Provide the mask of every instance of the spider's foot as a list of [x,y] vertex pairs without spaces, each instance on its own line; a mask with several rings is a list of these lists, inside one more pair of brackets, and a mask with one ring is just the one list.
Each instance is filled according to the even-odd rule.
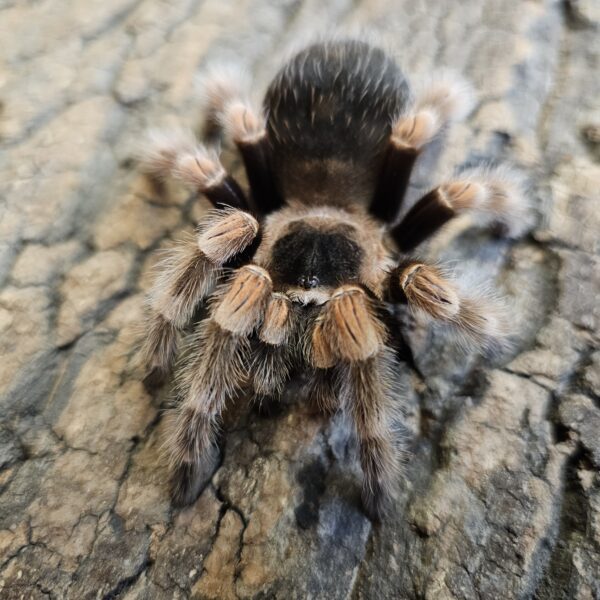
[[380,523],[388,513],[390,508],[390,500],[387,494],[382,489],[380,485],[375,485],[373,489],[364,488],[361,497],[363,509],[368,518],[374,523]]
[[209,482],[213,474],[219,466],[220,456],[220,452],[216,449],[200,463],[181,463],[172,470],[170,485],[170,495],[173,506],[178,507],[184,507],[193,503],[198,497]]
[[151,393],[157,389],[163,386],[169,376],[169,372],[159,367],[154,367],[147,373],[143,380],[143,385],[147,392]]
[[283,411],[283,405],[280,398],[269,395],[257,395],[254,400],[253,404],[255,413],[261,417],[266,418],[271,418],[280,415]]

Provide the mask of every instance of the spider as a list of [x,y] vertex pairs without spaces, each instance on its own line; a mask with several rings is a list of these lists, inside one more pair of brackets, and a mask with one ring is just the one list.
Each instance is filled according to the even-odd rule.
[[[398,361],[409,360],[400,320],[392,318],[395,305],[405,305],[427,318],[446,322],[473,342],[485,346],[506,336],[505,318],[495,301],[477,290],[462,289],[457,280],[437,266],[415,258],[412,251],[456,216],[469,212],[485,224],[501,224],[505,234],[518,234],[525,221],[526,204],[519,176],[505,167],[470,169],[430,190],[407,211],[401,209],[414,170],[445,136],[448,125],[467,116],[474,105],[471,88],[458,77],[441,76],[413,90],[398,66],[384,50],[359,39],[336,39],[310,44],[288,61],[268,86],[261,110],[254,108],[238,85],[239,78],[218,70],[203,83],[210,122],[218,123],[240,152],[250,186],[248,195],[223,167],[216,152],[181,133],[154,135],[142,159],[145,171],[157,177],[171,176],[206,196],[214,207],[199,224],[197,232],[166,252],[149,296],[150,322],[141,350],[152,381],[165,379],[177,354],[181,354],[174,383],[179,401],[171,412],[171,428],[167,443],[171,466],[173,502],[180,506],[193,502],[214,468],[222,412],[228,400],[250,386],[257,401],[279,399],[293,371],[306,373],[308,394],[326,414],[342,410],[353,424],[363,474],[362,501],[366,514],[380,520],[390,506],[403,452],[394,432],[399,402],[395,390]],[[208,308],[179,352],[178,341],[204,304]]]

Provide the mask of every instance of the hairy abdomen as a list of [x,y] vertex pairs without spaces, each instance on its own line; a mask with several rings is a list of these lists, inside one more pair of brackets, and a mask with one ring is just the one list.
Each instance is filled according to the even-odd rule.
[[278,184],[286,199],[296,198],[307,201],[343,204],[358,200],[368,201],[383,149],[390,133],[391,121],[402,109],[409,95],[408,85],[397,65],[381,50],[359,41],[340,41],[312,45],[297,55],[281,69],[268,89],[265,100],[268,117],[267,129],[272,145]]

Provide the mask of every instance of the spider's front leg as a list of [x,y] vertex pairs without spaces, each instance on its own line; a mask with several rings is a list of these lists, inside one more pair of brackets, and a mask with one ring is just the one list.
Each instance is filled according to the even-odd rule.
[[401,451],[393,435],[395,416],[393,392],[394,354],[386,345],[386,330],[376,314],[375,302],[359,286],[347,285],[338,289],[324,307],[315,324],[310,345],[309,360],[316,369],[336,368],[337,373],[339,400],[342,408],[352,420],[359,443],[361,464],[364,476],[362,499],[365,509],[371,518],[378,520],[382,517],[389,504],[400,465]]
[[387,295],[389,300],[396,303],[404,303],[414,310],[425,314],[434,319],[452,325],[469,342],[483,348],[495,348],[506,343],[510,332],[507,321],[507,314],[502,304],[495,298],[486,293],[478,293],[477,290],[463,291],[455,280],[437,267],[414,260],[408,260],[399,264],[389,275]]
[[151,315],[150,324],[142,346],[141,357],[148,371],[147,383],[153,385],[160,383],[168,374],[176,352],[179,333],[187,326],[200,302],[212,292],[222,266],[245,250],[256,238],[259,224],[251,214],[235,209],[214,210],[202,220],[195,236],[188,236],[166,251],[156,268],[156,278],[148,298]]
[[212,474],[217,464],[219,454],[217,438],[221,414],[227,400],[236,395],[244,384],[247,374],[247,357],[250,351],[249,340],[244,336],[239,336],[224,330],[210,317],[200,323],[188,342],[187,355],[176,377],[179,403],[171,412],[168,435],[168,455],[171,473],[171,499],[176,506],[183,506],[192,503]]
[[262,343],[275,349],[282,347],[287,339],[289,328],[289,301],[280,294],[274,293],[271,278],[266,270],[254,264],[249,264],[238,270],[215,298],[211,315],[200,323],[197,331],[188,344],[187,358],[177,379],[180,403],[174,411],[169,450],[172,468],[172,495],[175,503],[181,505],[192,502],[211,473],[215,465],[217,434],[225,404],[241,390],[252,376],[256,385],[261,371],[264,375],[263,387],[271,390],[279,388],[283,374],[277,365],[261,365],[250,359],[252,348],[251,338],[256,332]]
[[201,300],[211,292],[222,267],[231,259],[247,249],[256,238],[258,231],[258,221],[247,210],[249,206],[245,195],[235,180],[227,174],[216,153],[197,143],[191,134],[179,131],[163,132],[153,131],[139,155],[142,169],[153,176],[165,178],[170,176],[181,181],[191,189],[202,192],[216,208],[200,222],[196,236],[188,236],[166,252],[156,268],[155,281],[149,295],[151,322],[142,347],[141,358],[148,370],[145,382],[151,386],[162,383],[175,356],[179,332],[188,324]]
[[297,319],[296,310],[290,299],[284,294],[276,292],[272,294],[265,312],[264,319],[253,347],[253,357],[251,368],[252,383],[255,396],[254,400],[259,410],[264,413],[269,413],[279,400],[290,375],[296,343],[297,329]]

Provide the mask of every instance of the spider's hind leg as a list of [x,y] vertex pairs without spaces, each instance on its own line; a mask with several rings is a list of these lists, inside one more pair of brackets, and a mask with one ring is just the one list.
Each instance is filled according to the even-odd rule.
[[522,234],[530,226],[529,206],[525,192],[523,179],[520,173],[505,166],[475,168],[463,171],[457,178],[435,188],[426,194],[411,208],[398,225],[391,229],[391,235],[403,252],[408,252],[433,235],[449,221],[460,214],[467,213],[483,224],[498,224],[505,234],[512,237]]
[[202,192],[216,208],[228,207],[249,210],[251,207],[243,191],[235,179],[227,173],[220,161],[217,152],[197,142],[192,134],[184,130],[151,130],[145,143],[139,147],[138,158],[142,170],[154,178],[163,179],[170,177],[181,182],[191,190]]
[[422,85],[416,92],[414,102],[393,121],[391,133],[384,156],[374,196],[369,209],[374,216],[389,223],[394,223],[407,191],[413,169],[417,160],[446,129],[451,122],[461,120],[471,111],[474,96],[470,85],[458,77],[447,74],[443,74]]
[[214,67],[198,82],[199,92],[205,99],[208,129],[213,129],[218,125],[228,139],[234,142],[243,160],[251,192],[250,201],[254,210],[261,214],[267,214],[282,206],[283,200],[277,188],[272,163],[271,150],[266,125],[266,118],[262,110],[256,109],[248,99],[248,86],[246,74],[230,67]]

